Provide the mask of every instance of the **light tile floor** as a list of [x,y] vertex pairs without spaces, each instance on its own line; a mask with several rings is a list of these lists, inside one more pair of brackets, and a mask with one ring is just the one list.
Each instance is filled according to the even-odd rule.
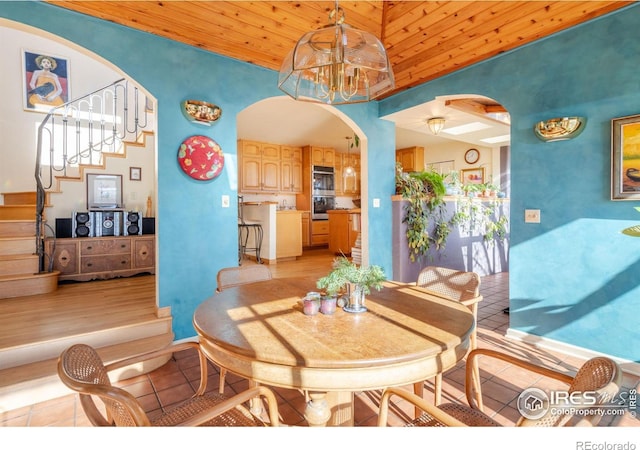
[[[478,346],[497,349],[572,374],[584,361],[561,354],[535,348],[526,344],[505,339],[509,317],[504,311],[508,306],[508,273],[482,277],[481,293],[485,299],[479,304],[478,319]],[[183,352],[174,355],[173,359],[160,368],[148,374],[119,383],[137,397],[151,416],[192,395],[198,377],[197,360],[193,354]],[[505,363],[481,364],[482,388],[486,411],[504,426],[513,426],[519,415],[516,406],[517,397],[525,388],[534,385],[544,388],[554,387],[539,376],[533,376]],[[82,410],[76,393],[63,397],[0,414],[0,427],[83,427],[91,426]],[[276,389],[282,422],[291,426],[307,426],[302,413],[305,406],[304,395],[296,390]],[[370,427],[376,424],[381,391],[355,393],[355,424],[359,427]],[[464,395],[464,360],[443,375],[443,402],[454,401],[466,402]],[[412,416],[413,408],[404,402],[395,402],[388,424],[397,427]],[[605,417],[598,426],[605,427],[631,427],[640,426],[640,422],[628,412],[623,417]],[[247,388],[247,380],[228,374],[226,380],[226,393],[238,392]],[[217,389],[219,378],[218,370],[210,364],[209,389]],[[428,379],[425,383],[425,398],[433,400],[433,383]],[[625,390],[636,387],[638,379],[631,379],[626,382]]]

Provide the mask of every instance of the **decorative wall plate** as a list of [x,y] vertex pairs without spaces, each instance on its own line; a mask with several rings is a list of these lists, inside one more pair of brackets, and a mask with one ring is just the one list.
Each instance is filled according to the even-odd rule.
[[192,100],[185,100],[181,106],[182,111],[186,118],[191,122],[210,126],[212,122],[217,121],[221,116],[222,112],[220,107],[214,104],[202,101]]
[[197,180],[205,181],[213,179],[221,173],[224,166],[224,155],[219,145],[212,139],[206,136],[196,135],[188,138],[181,143],[178,153],[178,161],[183,171],[189,176]]

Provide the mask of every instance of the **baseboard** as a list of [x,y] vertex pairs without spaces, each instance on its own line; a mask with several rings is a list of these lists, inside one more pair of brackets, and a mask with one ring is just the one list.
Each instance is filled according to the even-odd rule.
[[505,338],[513,340],[523,342],[538,348],[562,353],[571,356],[583,359],[589,359],[598,356],[604,356],[612,359],[619,364],[625,376],[623,380],[623,385],[630,387],[635,386],[638,382],[637,377],[640,377],[640,363],[633,361],[620,358],[610,355],[593,351],[585,348],[576,346],[559,341],[523,332],[522,331],[509,328],[506,333]]

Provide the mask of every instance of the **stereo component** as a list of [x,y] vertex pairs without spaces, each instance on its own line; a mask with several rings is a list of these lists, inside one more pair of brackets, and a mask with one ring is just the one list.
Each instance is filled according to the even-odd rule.
[[94,237],[94,213],[89,211],[87,212],[73,212],[72,225],[72,237]]
[[123,214],[122,211],[95,211],[95,237],[108,236],[121,236],[122,224],[122,218]]
[[141,235],[143,228],[142,214],[136,211],[125,212],[125,223],[123,229],[125,236],[132,235]]

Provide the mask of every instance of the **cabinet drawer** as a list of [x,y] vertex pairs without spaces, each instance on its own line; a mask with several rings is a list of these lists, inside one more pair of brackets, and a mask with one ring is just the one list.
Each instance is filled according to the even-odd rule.
[[311,240],[311,245],[326,244],[329,242],[329,235],[327,234],[313,234]]
[[78,261],[76,253],[77,249],[75,243],[57,243],[55,249],[55,254],[53,258],[53,269],[60,271],[62,275],[69,275],[78,273],[77,261]]
[[312,234],[316,235],[317,234],[328,234],[329,232],[329,222],[328,220],[326,221],[313,221],[312,224]]
[[122,254],[118,255],[89,256],[81,257],[81,272],[84,273],[99,272],[131,269],[131,254]]
[[80,252],[82,256],[98,255],[120,253],[130,254],[131,250],[131,243],[130,239],[107,239],[103,240],[93,240],[85,242],[81,242]]

